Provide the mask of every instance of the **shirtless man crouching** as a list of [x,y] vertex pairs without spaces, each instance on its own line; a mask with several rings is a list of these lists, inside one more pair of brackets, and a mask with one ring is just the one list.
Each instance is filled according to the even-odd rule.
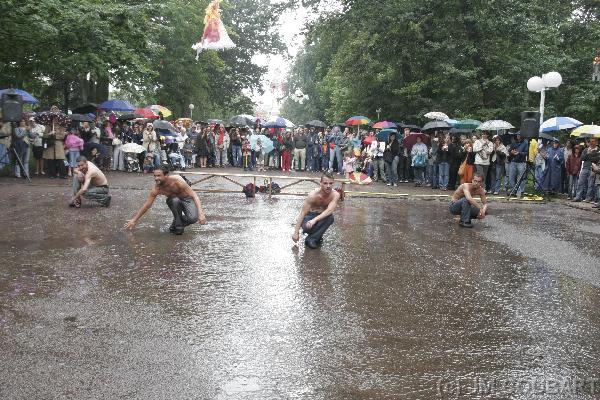
[[[459,225],[462,227],[472,228],[471,218],[483,219],[487,212],[487,200],[483,186],[483,176],[479,173],[475,173],[473,176],[472,183],[464,183],[460,185],[452,195],[452,200],[449,206],[451,214],[461,216]],[[481,207],[473,197],[478,195],[481,199],[482,205]]]
[[105,207],[109,207],[111,202],[111,197],[109,194],[109,189],[107,180],[103,172],[84,156],[80,156],[76,159],[77,167],[74,172],[72,188],[74,196],[69,203],[70,207],[81,208],[81,201],[82,197],[88,199],[96,201]]
[[327,172],[322,175],[320,182],[320,188],[310,193],[305,200],[295,226],[295,230],[292,239],[296,243],[299,239],[299,230],[302,225],[303,232],[308,234],[305,240],[305,245],[310,248],[315,249],[319,247],[322,243],[322,238],[324,233],[334,221],[333,213],[337,205],[341,195],[333,189],[334,179],[331,173]]
[[155,186],[151,191],[147,200],[132,219],[127,221],[123,228],[128,229],[133,228],[136,223],[153,204],[158,195],[163,195],[167,197],[167,204],[173,213],[174,219],[169,229],[170,232],[179,235],[183,234],[185,226],[198,222],[201,224],[206,224],[206,219],[202,209],[200,200],[196,193],[180,175],[168,176],[169,171],[167,167],[163,166],[154,169],[153,174],[154,174]]

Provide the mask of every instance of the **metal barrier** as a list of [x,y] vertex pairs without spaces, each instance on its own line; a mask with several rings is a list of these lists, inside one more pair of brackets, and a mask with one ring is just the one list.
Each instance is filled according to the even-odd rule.
[[[274,195],[298,195],[301,193],[284,193],[283,190],[294,186],[303,182],[311,182],[318,186],[320,181],[320,177],[306,177],[284,176],[278,176],[255,174],[229,173],[205,172],[182,172],[176,171],[172,173],[188,176],[190,175],[202,177],[200,179],[194,180],[190,179],[191,183],[193,189],[200,192],[217,193],[239,193],[238,190],[198,188],[194,186],[214,178],[222,178],[242,188],[246,185],[238,181],[242,178],[251,178],[255,188],[256,186],[257,178],[261,179],[265,182],[266,190],[270,198]],[[273,180],[291,180],[291,183],[279,187],[279,192],[275,193],[272,189]],[[341,183],[340,193],[342,202],[344,200],[346,184],[350,182],[348,179],[334,179],[334,182]]]

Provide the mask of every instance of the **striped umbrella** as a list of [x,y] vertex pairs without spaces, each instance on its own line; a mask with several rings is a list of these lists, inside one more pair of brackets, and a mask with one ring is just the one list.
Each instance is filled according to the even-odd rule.
[[146,108],[151,110],[156,114],[162,113],[162,117],[166,118],[172,115],[172,111],[163,106],[159,105],[150,105],[145,107]]
[[360,126],[361,125],[365,125],[371,123],[370,119],[364,116],[354,116],[346,120],[345,124],[348,125],[356,125]]
[[548,132],[561,130],[566,129],[571,129],[576,128],[583,125],[583,123],[575,119],[568,117],[555,117],[547,120],[543,122],[540,126],[540,132]]
[[395,123],[388,121],[380,121],[372,125],[373,128],[378,129],[397,128],[397,126]]

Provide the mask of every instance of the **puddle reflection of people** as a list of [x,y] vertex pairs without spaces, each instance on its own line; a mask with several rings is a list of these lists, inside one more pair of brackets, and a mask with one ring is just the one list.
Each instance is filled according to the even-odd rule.
[[315,249],[319,247],[322,243],[322,238],[325,232],[331,225],[334,221],[333,213],[340,198],[340,194],[333,189],[334,179],[332,173],[326,172],[321,177],[320,184],[320,188],[311,192],[305,200],[295,226],[295,230],[292,239],[296,243],[299,239],[299,230],[302,225],[303,232],[308,234],[305,240],[305,245],[310,248]]
[[[477,172],[473,176],[472,183],[464,183],[460,185],[452,195],[452,200],[449,206],[451,214],[461,216],[460,221],[460,226],[469,228],[473,227],[471,220],[473,218],[483,219],[487,212],[487,200],[483,186],[483,175]],[[482,206],[472,197],[479,194],[482,202]]]
[[73,180],[73,190],[74,196],[69,203],[70,207],[81,208],[81,197],[95,201],[105,207],[109,207],[111,202],[111,197],[109,194],[109,189],[107,179],[101,170],[83,156],[80,156],[76,159],[78,167],[74,169]]
[[206,219],[202,209],[200,200],[196,193],[181,176],[177,175],[171,176],[168,175],[169,171],[167,166],[162,166],[154,169],[154,174],[155,186],[151,191],[147,200],[132,219],[126,222],[123,229],[132,229],[136,223],[153,204],[158,195],[163,195],[167,197],[167,204],[173,213],[174,219],[169,229],[170,232],[179,235],[183,234],[185,226],[198,222],[201,224],[206,224]]

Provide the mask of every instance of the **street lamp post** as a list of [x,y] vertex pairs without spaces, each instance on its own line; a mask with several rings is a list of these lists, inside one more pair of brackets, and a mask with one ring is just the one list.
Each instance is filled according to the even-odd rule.
[[380,116],[380,114],[382,110],[381,108],[377,108],[376,110],[377,116],[377,120],[379,120]]
[[189,104],[189,107],[188,105],[190,112],[190,119],[194,120],[193,119],[193,111],[195,107],[194,104]]
[[562,78],[560,73],[554,71],[542,75],[541,77],[537,76],[532,77],[528,80],[527,85],[528,90],[534,92],[539,92],[541,93],[539,110],[540,112],[540,124],[542,124],[544,119],[544,111],[545,95],[545,91],[552,88],[556,88],[562,84]]

